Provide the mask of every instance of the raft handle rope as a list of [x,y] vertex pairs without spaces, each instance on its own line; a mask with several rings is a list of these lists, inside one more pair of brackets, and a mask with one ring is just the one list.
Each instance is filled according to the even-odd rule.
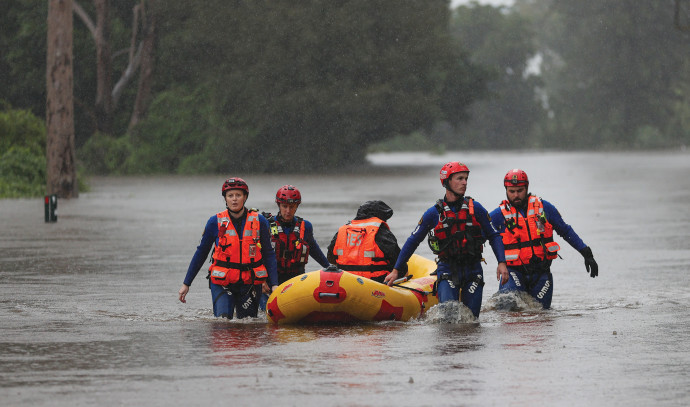
[[393,284],[393,286],[406,289],[413,291],[422,295],[427,295],[432,294],[432,291],[425,291],[421,290],[411,287],[404,286],[397,284]]

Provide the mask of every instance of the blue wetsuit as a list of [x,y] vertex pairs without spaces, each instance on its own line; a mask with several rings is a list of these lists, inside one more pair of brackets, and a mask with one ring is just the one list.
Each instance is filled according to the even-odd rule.
[[[209,279],[209,285],[212,297],[214,316],[232,319],[235,310],[238,318],[256,317],[258,313],[259,297],[261,293],[261,285],[247,285],[241,281],[224,287],[213,283]],[[212,248],[218,241],[218,224],[217,215],[213,215],[209,219],[205,227],[201,240],[191,261],[184,282],[189,287],[206,260]],[[271,243],[268,221],[259,213],[258,218],[260,225],[260,239],[262,259],[268,273],[268,284],[272,286],[277,285],[278,280],[275,253]],[[244,215],[238,219],[231,217],[235,230],[239,231],[244,230],[247,212],[245,209]]]
[[[471,310],[475,317],[479,316],[481,305],[484,282],[483,271],[480,261],[468,265],[458,264],[439,259],[437,265],[437,289],[439,302],[454,301],[460,301]],[[418,246],[422,242],[429,232],[439,224],[439,212],[435,205],[426,210],[415,229],[405,243],[397,260],[395,268],[400,269],[405,265]],[[505,255],[501,236],[492,225],[487,210],[475,199],[474,204],[475,217],[481,226],[483,236],[490,244],[498,262],[505,262]],[[447,203],[450,209],[456,213],[460,211],[464,198],[463,197],[452,203]],[[459,285],[455,285],[452,277],[455,272],[459,278]]]
[[[553,278],[550,269],[552,260],[544,260],[524,266],[508,266],[509,278],[507,283],[499,285],[499,292],[518,291],[526,291],[546,309],[550,308],[553,291]],[[570,226],[562,218],[558,210],[549,202],[541,199],[546,219],[553,226],[553,230],[575,249],[580,251],[587,246]],[[505,220],[500,207],[493,210],[490,215],[493,224],[501,234],[505,231]],[[519,216],[526,217],[526,208],[515,208]]]

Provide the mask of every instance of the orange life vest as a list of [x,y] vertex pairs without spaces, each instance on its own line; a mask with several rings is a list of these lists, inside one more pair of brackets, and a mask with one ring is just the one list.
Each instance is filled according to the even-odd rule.
[[366,219],[353,220],[349,223],[340,227],[337,235],[335,244],[333,248],[333,253],[336,257],[336,263],[338,267],[353,274],[359,275],[367,278],[371,278],[388,274],[392,269],[392,265],[385,258],[384,254],[375,241],[375,237],[380,227],[388,227],[384,220],[374,217]]
[[262,259],[260,240],[260,224],[257,211],[248,211],[244,229],[241,236],[236,231],[227,210],[217,214],[218,228],[218,240],[212,256],[213,261],[210,270],[210,278],[213,283],[223,286],[241,281],[246,284],[262,284],[266,279],[268,274]]
[[526,216],[521,216],[518,212],[508,201],[504,200],[499,206],[504,217],[506,227],[502,234],[507,264],[511,266],[528,265],[534,255],[540,261],[555,259],[558,255],[559,245],[553,241],[553,227],[548,221],[545,216],[541,199],[529,194]]
[[269,222],[272,244],[276,254],[277,264],[279,273],[292,273],[301,271],[308,261],[309,257],[310,248],[304,238],[305,234],[305,224],[302,218],[295,216],[295,223],[292,232],[289,234],[284,233],[283,229],[271,214],[263,213]]
[[474,206],[474,200],[470,197],[466,196],[458,213],[453,212],[444,200],[438,200],[435,206],[439,213],[439,221],[433,230],[429,232],[428,243],[433,252],[442,260],[448,260],[470,264],[481,260],[482,256],[484,239],[480,225],[475,217]]

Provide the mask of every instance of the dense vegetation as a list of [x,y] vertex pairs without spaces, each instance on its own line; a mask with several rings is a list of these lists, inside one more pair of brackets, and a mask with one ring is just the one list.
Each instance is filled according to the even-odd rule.
[[[128,127],[137,86],[125,88],[106,132],[97,123],[95,45],[87,27],[74,17],[74,81],[77,158],[91,173],[185,173],[335,169],[360,164],[370,148],[483,149],[541,148],[667,148],[690,145],[690,62],[685,58],[689,37],[673,25],[673,2],[643,2],[631,0],[518,0],[509,9],[472,4],[449,11],[447,0],[403,2],[389,0],[279,1],[210,0],[202,2],[168,0],[158,2],[155,68],[151,103],[145,118],[132,128]],[[0,99],[4,101],[0,145],[3,197],[39,193],[38,179],[45,178],[45,136],[35,122],[45,116],[45,0],[4,0],[0,24]],[[132,26],[132,9],[143,0],[110,1],[110,36],[114,76],[124,71]],[[9,135],[21,127],[32,129],[32,147]],[[79,0],[86,12],[94,13],[93,3]],[[30,177],[25,168],[35,169]]]
[[0,162],[0,197],[7,197],[14,198],[28,196],[42,196],[45,190],[46,175],[45,150],[46,146],[45,137],[45,125],[43,120],[38,118],[28,111],[24,110],[18,110],[2,109],[0,113]]

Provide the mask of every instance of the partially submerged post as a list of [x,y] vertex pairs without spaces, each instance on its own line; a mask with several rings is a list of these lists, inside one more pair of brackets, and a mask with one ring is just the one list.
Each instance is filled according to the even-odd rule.
[[57,222],[57,197],[56,193],[51,195],[45,195],[45,222],[50,223]]

